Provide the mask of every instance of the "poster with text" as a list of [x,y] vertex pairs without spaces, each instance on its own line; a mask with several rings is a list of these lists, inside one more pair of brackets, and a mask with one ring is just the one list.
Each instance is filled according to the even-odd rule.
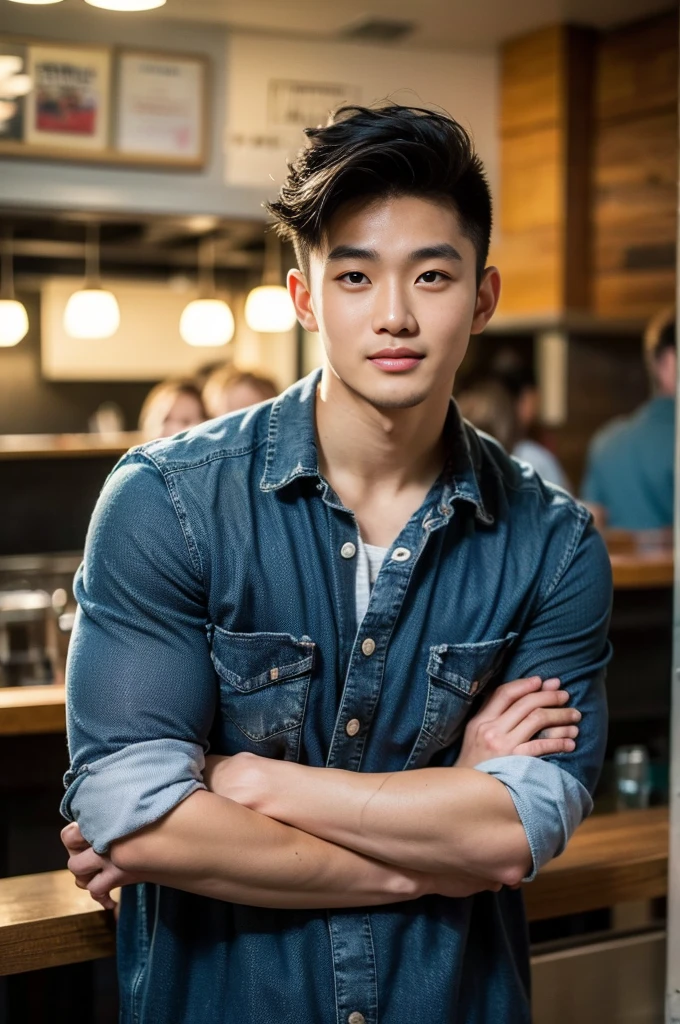
[[123,154],[154,157],[171,162],[200,164],[205,158],[205,116],[206,66],[202,58],[178,57],[130,52],[121,54],[118,67],[118,90],[116,148]]
[[42,44],[28,47],[28,65],[33,87],[27,98],[24,133],[24,141],[32,145],[66,147],[73,149],[103,150],[107,148],[109,140],[110,53],[104,48],[72,47]]

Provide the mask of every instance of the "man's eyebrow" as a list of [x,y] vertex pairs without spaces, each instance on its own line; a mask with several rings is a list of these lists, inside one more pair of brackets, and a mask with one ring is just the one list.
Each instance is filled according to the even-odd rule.
[[462,261],[462,257],[458,250],[448,243],[441,243],[434,245],[428,246],[412,251],[409,255],[409,261],[416,262],[432,259],[442,259],[458,261]]
[[373,249],[366,249],[348,245],[338,245],[329,253],[326,259],[327,262],[346,259],[365,260],[377,261],[379,258],[377,251]]

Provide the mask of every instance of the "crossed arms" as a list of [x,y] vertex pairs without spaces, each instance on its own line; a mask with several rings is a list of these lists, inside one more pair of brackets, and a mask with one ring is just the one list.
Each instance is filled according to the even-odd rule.
[[[205,780],[203,750],[215,713],[215,678],[205,634],[205,591],[202,576],[188,558],[186,541],[162,477],[141,455],[133,455],[111,476],[90,527],[84,568],[75,585],[80,609],[69,655],[68,730],[73,762],[63,809],[70,821],[64,836],[79,883],[104,900],[112,886],[143,879],[228,901],[272,907],[338,907],[389,903],[435,892],[458,896],[515,883],[557,853],[586,813],[602,759],[607,727],[603,680],[611,584],[608,556],[597,533],[579,523],[526,628],[506,670],[506,678],[542,680],[559,678],[572,706],[584,715],[577,750],[525,748],[540,728],[569,727],[568,721],[531,722],[520,737],[518,721],[506,728],[509,746],[495,744],[470,754],[468,734],[479,734],[479,715],[468,724],[462,761],[454,768],[418,770],[390,775],[367,775],[274,762],[257,765],[240,755],[227,762],[209,760]],[[510,701],[520,722],[527,719],[530,690]]]
[[303,908],[373,905],[400,901],[435,892],[458,897],[519,882],[527,873],[532,859],[524,830],[505,785],[471,765],[497,755],[536,756],[574,749],[580,712],[564,706],[569,696],[557,682],[536,677],[501,686],[468,725],[456,768],[424,769],[406,773],[366,774],[315,768],[243,754],[232,757],[207,757],[204,778],[210,792],[196,791],[160,821],[112,845],[110,856],[96,855],[72,824],[63,833],[77,883],[106,906],[111,906],[110,889],[137,881],[152,881],[219,899],[254,905]]

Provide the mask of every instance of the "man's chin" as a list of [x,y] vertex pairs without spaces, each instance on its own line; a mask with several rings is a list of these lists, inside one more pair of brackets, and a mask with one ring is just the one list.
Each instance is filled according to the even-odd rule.
[[418,406],[427,400],[430,391],[422,386],[417,387],[412,383],[404,381],[397,386],[383,389],[369,388],[371,389],[361,388],[355,390],[368,402],[377,409],[385,411],[412,408]]

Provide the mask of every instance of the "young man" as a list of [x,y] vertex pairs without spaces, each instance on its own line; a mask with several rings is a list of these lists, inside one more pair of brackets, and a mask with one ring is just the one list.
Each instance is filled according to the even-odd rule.
[[63,811],[74,823],[63,831],[78,882],[108,906],[111,887],[124,883],[118,940],[123,1021],[144,1024],[272,1024],[403,1024],[408,1021],[526,1024],[530,1019],[527,939],[519,883],[560,851],[590,806],[606,743],[604,676],[611,583],[608,556],[584,509],[464,425],[449,395],[471,332],[482,331],[497,305],[499,272],[485,267],[491,223],[491,197],[465,131],[450,117],[391,105],[380,109],[345,108],[324,128],[314,129],[271,210],[299,253],[288,283],[302,326],[322,335],[326,365],[270,403],[130,452],[111,475],[96,509],[76,586],[80,610],[69,661],[69,739],[73,757]]

